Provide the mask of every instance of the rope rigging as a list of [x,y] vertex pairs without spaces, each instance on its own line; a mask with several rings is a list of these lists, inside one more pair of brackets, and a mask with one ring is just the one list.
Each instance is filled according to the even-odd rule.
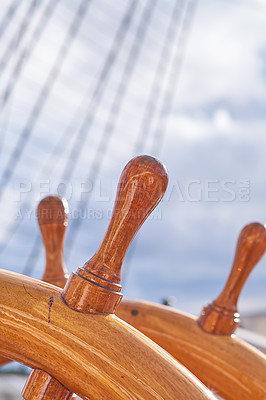
[[75,37],[79,30],[81,23],[84,19],[87,11],[92,1],[82,0],[77,9],[71,24],[61,47],[58,53],[55,61],[41,90],[31,112],[21,133],[14,149],[4,169],[0,185],[0,199],[3,193],[3,192],[11,178],[21,156],[32,133],[36,123],[43,109],[52,88],[58,76]]
[[[169,96],[169,77],[173,75],[173,70],[179,71],[176,53],[179,53],[179,63],[182,57],[180,48],[185,35],[183,31],[187,29],[189,17],[184,17],[178,41],[176,39],[180,26],[179,22],[185,0],[177,1],[171,9],[171,13],[158,57],[158,61],[154,66],[154,72],[137,135],[134,152],[141,152],[146,147],[148,135],[154,132],[152,143],[153,152],[158,152],[158,141],[162,142],[162,138],[164,133],[165,115],[171,105],[173,98]],[[72,130],[69,125],[60,136],[59,140],[50,153],[42,170],[45,174],[53,173],[56,164],[51,162],[55,155],[59,158],[60,154],[67,151],[68,157],[62,170],[61,179],[69,182],[77,166],[86,141],[92,127],[106,87],[121,48],[137,7],[137,1],[132,0],[127,6],[115,35],[97,78],[93,92],[90,88],[84,96],[87,106],[78,108],[75,114],[75,120],[80,120],[81,109],[86,109],[83,113],[83,119],[78,128],[74,138]],[[156,1],[149,0],[143,7],[139,22],[131,42],[115,95],[108,113],[101,136],[97,145],[87,177],[85,182],[95,182],[101,169],[122,108],[143,43],[152,19]],[[60,72],[62,65],[57,66],[68,53],[62,44],[57,59],[49,74],[26,123],[14,150],[5,167],[2,182],[0,196],[7,185],[22,154],[40,116],[50,91]],[[7,105],[25,64],[29,59],[32,52],[59,0],[47,4],[36,28],[32,36],[22,50],[5,87],[2,98],[2,108]],[[42,248],[40,237],[36,235],[35,240],[29,254],[23,273],[30,275]],[[67,255],[68,257],[82,223],[82,218],[72,220],[70,227],[71,240],[67,239]],[[91,192],[85,194],[79,206],[78,214],[82,215],[91,196]],[[18,220],[9,231],[9,239],[14,235],[23,220]],[[152,124],[158,111],[158,105],[161,105],[155,130],[152,129]],[[66,137],[73,137],[71,146],[62,146],[62,141],[66,143]],[[8,240],[0,248],[0,253],[6,248]],[[193,8],[190,3],[187,7],[187,12]],[[63,185],[62,194],[64,195],[67,187]],[[31,205],[27,198],[23,205]],[[76,33],[74,29],[71,41]],[[169,62],[172,52],[174,55]],[[173,85],[171,81],[171,90],[173,90]],[[178,51],[172,49],[178,47]],[[174,41],[177,45],[173,46]]]
[[189,0],[187,5],[180,32],[176,47],[170,72],[168,76],[168,81],[166,85],[165,93],[162,101],[162,105],[159,112],[158,121],[154,134],[154,139],[153,144],[151,150],[151,154],[158,155],[162,147],[163,137],[166,127],[167,114],[171,110],[174,97],[176,92],[182,65],[184,58],[186,46],[195,12],[197,3],[197,0]]
[[[114,99],[112,103],[111,107],[104,129],[88,174],[86,178],[86,182],[94,182],[98,175],[111,137],[113,133],[119,114],[122,103],[127,91],[128,86],[144,41],[149,25],[150,24],[157,0],[149,0],[146,4],[146,6],[143,11],[137,30],[128,55]],[[66,254],[68,257],[72,249],[77,236],[77,233],[83,220],[79,218],[74,220],[73,221],[70,227],[70,233],[73,239],[68,241],[66,248],[67,249]],[[78,209],[81,216],[86,207],[89,199],[89,195],[88,193],[80,203]]]
[[[164,79],[167,72],[167,68],[169,64],[171,69],[170,57],[171,59],[171,51],[175,43],[176,43],[180,26],[180,22],[185,6],[185,1],[176,0],[169,22],[167,30],[158,62],[154,78],[148,98],[138,134],[134,154],[139,154],[144,151],[146,141],[151,129],[151,125],[157,106],[158,101],[162,96],[164,91],[163,84]],[[135,255],[138,241],[138,237],[137,236],[131,245],[126,258],[123,273],[123,287],[125,287],[131,267],[134,256]]]
[[26,46],[22,50],[10,74],[9,78],[1,96],[0,114],[3,111],[10,98],[13,91],[19,79],[24,66],[25,66],[31,55],[52,15],[55,10],[57,5],[60,0],[50,0],[45,9],[41,15],[41,18],[32,34],[30,39]]
[[17,32],[12,36],[11,40],[8,44],[0,62],[0,77],[3,73],[5,68],[7,67],[10,60],[15,50],[19,45],[21,41],[26,33],[29,26],[32,21],[34,15],[38,8],[41,4],[43,0],[32,0],[25,14],[20,26],[18,28]]
[[20,0],[14,0],[10,5],[7,10],[2,19],[0,23],[0,38],[2,39],[3,36],[9,24],[12,20],[12,19],[15,15],[19,7],[22,3]]
[[[127,33],[131,25],[136,9],[138,1],[132,0],[127,7],[110,49],[106,57],[102,68],[99,74],[92,97],[90,89],[88,94],[86,93],[85,98],[86,102],[89,95],[91,97],[88,109],[82,124],[78,132],[73,146],[70,153],[70,157],[66,161],[64,170],[61,179],[69,181],[74,171],[74,167],[76,166],[79,155],[82,149],[82,145],[85,139],[88,134],[101,99],[103,95],[106,83],[121,49]],[[25,264],[24,271],[25,274],[30,274],[34,264],[40,253],[41,249],[41,244],[40,235],[36,235],[31,251]],[[58,144],[61,145],[62,141],[60,137]],[[67,131],[72,132],[69,128]],[[18,228],[14,226],[14,230]]]
[[[179,76],[181,69],[187,42],[195,12],[197,0],[191,0],[187,3],[184,16],[181,25],[181,29],[178,38],[173,59],[170,68],[170,73],[168,76],[168,81],[166,84],[166,89],[163,97],[162,106],[159,112],[159,116],[156,129],[155,128],[151,154],[154,154],[158,157],[162,147],[163,137],[165,132],[166,112],[170,110],[172,105],[174,95],[176,91]],[[132,244],[126,260],[126,268],[124,268],[123,281],[123,288],[125,286],[136,250],[137,243],[137,237]],[[174,89],[173,88],[173,82],[175,82]],[[159,98],[160,96],[159,92],[157,92]],[[143,129],[143,135],[146,133]],[[164,94],[162,90],[160,94]]]
[[[132,20],[138,1],[133,0],[129,3],[124,16],[117,32],[110,50],[106,58],[101,71],[100,71],[96,86],[89,102],[87,114],[77,134],[75,143],[70,153],[69,157],[62,175],[62,180],[69,180],[73,174],[78,159],[83,147],[85,138],[89,133],[94,120],[96,112],[102,98],[104,86],[110,74],[121,49]],[[64,192],[61,194],[64,196]]]
[[162,48],[151,89],[148,98],[145,108],[145,111],[141,122],[139,131],[137,136],[137,140],[135,146],[135,153],[138,154],[144,148],[146,140],[151,128],[151,123],[155,113],[157,105],[158,100],[163,90],[162,84],[166,73],[167,67],[169,63],[170,54],[179,29],[179,23],[184,6],[184,1],[177,0],[175,3],[164,40]]

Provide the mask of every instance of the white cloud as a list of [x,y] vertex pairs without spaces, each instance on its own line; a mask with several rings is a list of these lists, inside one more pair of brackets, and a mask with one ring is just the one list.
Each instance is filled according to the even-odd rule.
[[174,115],[173,113],[168,120],[167,129],[170,136],[176,137],[176,140],[185,140],[189,142],[192,141],[204,140],[219,136],[229,135],[229,137],[237,131],[235,124],[231,116],[229,111],[223,108],[219,108],[213,111],[213,115],[209,116],[202,113],[194,114],[193,115],[186,113]]
[[222,109],[217,109],[214,114],[213,118],[215,127],[218,132],[227,133],[232,132],[233,124],[232,118],[228,110]]
[[199,2],[196,16],[190,39],[186,60],[178,95],[178,103],[180,107],[202,106],[221,99],[241,103],[253,99],[266,100],[265,80],[263,76],[263,65],[265,61],[262,56],[262,51],[266,50],[265,39],[266,34],[265,13],[260,14],[253,12],[248,8],[239,4],[216,0],[212,1]]

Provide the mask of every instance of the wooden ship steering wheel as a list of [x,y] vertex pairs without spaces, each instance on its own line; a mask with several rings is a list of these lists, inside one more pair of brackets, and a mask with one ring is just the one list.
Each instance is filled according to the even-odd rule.
[[[134,158],[125,168],[119,182],[117,196],[112,217],[106,234],[97,252],[84,266],[73,273],[62,291],[56,286],[17,274],[5,271],[0,271],[0,351],[2,355],[34,368],[24,389],[23,396],[25,400],[54,399],[70,399],[75,392],[84,399],[145,399],[149,400],[192,399],[215,399],[210,391],[191,373],[164,350],[141,333],[114,315],[122,298],[120,282],[120,271],[125,254],[134,236],[144,221],[161,199],[166,189],[168,179],[166,170],[156,159],[146,156]],[[49,231],[47,240],[51,239],[53,230],[64,235],[64,229],[56,227],[49,228],[53,221],[53,216],[49,219],[43,218],[44,231]],[[57,255],[62,258],[62,252]]]

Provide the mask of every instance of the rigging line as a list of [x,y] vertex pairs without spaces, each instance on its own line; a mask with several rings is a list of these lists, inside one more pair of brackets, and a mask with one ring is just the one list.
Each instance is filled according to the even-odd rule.
[[83,149],[84,139],[88,134],[92,125],[99,104],[102,97],[104,85],[109,76],[113,66],[119,54],[126,36],[126,34],[131,24],[138,1],[133,0],[129,3],[124,16],[115,36],[110,50],[106,58],[103,66],[98,78],[97,84],[95,88],[89,104],[87,114],[78,132],[75,143],[70,155],[62,176],[62,180],[69,180],[73,172],[80,154]]
[[[179,74],[184,55],[185,49],[187,42],[189,32],[191,28],[193,19],[195,12],[197,0],[190,0],[187,5],[185,15],[182,23],[181,30],[175,51],[171,67],[170,68],[171,72],[169,76],[169,80],[167,84],[167,88],[160,113],[160,118],[161,120],[165,118],[166,111],[170,109],[173,98],[174,91],[172,83],[173,82],[172,78],[177,70]],[[164,126],[160,121],[158,127],[161,129],[155,131],[153,142],[154,153],[155,153],[157,157],[161,149],[161,145],[163,137],[164,130]],[[131,251],[127,259],[127,263],[126,274],[123,278],[123,288],[125,285],[132,262],[136,248],[137,241],[136,238],[131,247]],[[160,137],[158,138],[158,132],[160,132]],[[158,141],[159,138],[159,145]],[[177,79],[176,82],[177,85]]]
[[155,155],[159,154],[160,150],[162,146],[163,139],[166,123],[167,117],[166,119],[167,114],[172,107],[174,96],[176,91],[185,54],[186,47],[189,35],[196,10],[197,0],[190,0],[188,2],[183,20],[179,37],[175,51],[174,57],[170,72],[169,74],[164,97],[162,101],[162,105],[160,110],[159,115],[157,126],[155,130],[153,143],[151,151]]
[[[1,119],[0,124],[0,133],[1,131],[0,140],[0,160],[1,158],[1,154],[4,154],[5,140],[7,135],[6,134],[9,128],[10,120],[11,120],[12,108],[12,103],[10,103],[7,108],[5,114],[4,118]],[[0,165],[0,170],[1,168],[1,163]]]
[[[132,77],[132,74],[142,47],[152,16],[157,0],[151,0],[147,2],[143,12],[132,44],[129,53],[115,96],[104,129],[100,142],[98,146],[88,175],[87,174],[86,182],[94,182],[97,177],[100,170],[103,159],[108,146],[109,141],[113,133],[117,119],[118,119],[122,103],[127,91],[128,85]],[[83,219],[79,218],[73,220],[73,222],[70,226],[71,235],[72,237],[67,246],[67,256],[69,256],[76,238]],[[89,195],[86,198],[80,202],[79,210],[83,212],[87,204]]]
[[4,34],[4,33],[8,26],[22,2],[21,0],[14,0],[11,4],[7,10],[7,11],[3,17],[0,24],[0,37],[1,39]]
[[[171,57],[171,50],[178,36],[180,21],[185,4],[185,0],[176,0],[175,4],[172,11],[160,54],[152,86],[146,103],[144,115],[143,116],[133,154],[139,154],[144,151],[145,144],[149,133],[152,120],[157,107],[157,103],[163,92],[163,87],[162,83],[167,72],[167,68]],[[123,287],[125,288],[131,268],[133,259],[135,254],[138,241],[138,235],[132,243],[129,250],[125,261],[125,265],[123,271]]]
[[[106,83],[121,49],[127,33],[131,25],[137,7],[138,1],[132,0],[129,4],[125,12],[115,36],[109,52],[106,57],[101,71],[97,80],[96,86],[94,90],[89,104],[88,111],[78,133],[74,146],[66,163],[64,171],[63,170],[62,180],[69,180],[72,174],[78,158],[79,154],[82,149],[82,142],[87,135],[94,119],[94,116],[101,100]],[[28,273],[32,271],[31,266],[33,266],[34,262],[39,255],[40,251],[40,242],[36,238],[34,242],[32,250],[30,253],[25,265],[24,270]],[[86,99],[90,93],[90,89],[84,98]],[[71,168],[69,168],[69,164],[71,164]],[[60,194],[64,196],[64,193]]]
[[[47,159],[38,175],[34,180],[35,181],[39,180],[38,176],[42,176],[43,172],[47,177],[53,172],[55,167],[53,161],[53,160],[56,155],[59,160],[65,149],[65,143],[68,143],[69,139],[73,133],[73,128],[76,124],[76,120],[80,121],[80,115],[83,109],[85,108],[84,105],[87,101],[88,96],[91,94],[91,84],[90,84],[84,95],[82,100],[76,111],[74,116],[70,122],[60,136],[57,142],[50,153]],[[0,244],[0,255],[4,252],[24,219],[24,214],[22,214],[22,218],[18,222],[14,221],[12,225],[8,230],[5,242]],[[19,209],[23,208],[30,208],[31,204],[29,200],[28,202],[29,192]],[[33,253],[36,254],[36,252]]]
[[[175,81],[175,85],[172,84],[173,80],[173,76],[177,73],[179,76],[181,68],[182,60],[184,56],[189,33],[191,28],[196,8],[197,0],[190,0],[187,5],[185,15],[182,22],[181,31],[179,36],[179,40],[177,41],[177,45],[170,70],[171,70],[169,77],[165,94],[162,107],[160,113],[160,122],[158,123],[158,127],[155,133],[153,140],[153,153],[158,157],[159,154],[162,147],[161,145],[163,138],[166,111],[170,109],[173,100],[173,96],[178,82],[178,77]],[[123,277],[123,285],[124,289],[132,263],[133,258],[136,250],[137,238],[135,240],[132,244],[127,259],[127,268],[125,269],[126,273]]]
[[23,38],[35,13],[37,9],[40,5],[43,0],[32,0],[19,27],[17,31],[12,37],[10,43],[8,44],[0,62],[0,74],[3,74],[3,72],[5,68],[8,64],[10,60],[11,57]]
[[[55,166],[53,162],[55,155],[58,159],[62,155],[66,147],[64,143],[68,143],[70,138],[73,133],[74,128],[72,127],[76,125],[76,120],[80,120],[80,111],[84,108],[83,104],[87,98],[88,94],[87,95],[88,89],[85,95],[76,111],[74,117],[70,121],[67,126],[62,133],[56,143],[46,160],[44,164],[36,177],[34,177],[33,181],[38,181],[43,174],[45,173],[46,176],[50,176],[50,174],[54,172]],[[5,251],[8,246],[10,241],[13,237],[24,219],[24,214],[22,214],[22,218],[17,221],[13,221],[12,227],[9,227],[8,231],[5,235],[7,238],[4,243],[0,243],[0,255]],[[27,209],[27,207],[30,209],[31,203],[28,199],[31,193],[27,193],[26,198],[23,202],[22,205],[18,207],[18,212],[23,208]],[[7,109],[9,109],[11,103],[9,103]]]
[[[76,114],[63,132],[56,144],[50,153],[47,159],[38,175],[33,181],[38,181],[40,176],[45,172],[46,176],[49,176],[54,170],[54,166],[53,159],[56,155],[59,159],[65,148],[64,144],[68,141],[68,139],[73,132],[72,124],[73,126],[75,121],[77,117]],[[0,255],[5,251],[8,246],[10,241],[13,237],[20,226],[24,219],[24,213],[18,221],[14,220],[12,226],[8,230],[5,236],[7,237],[4,243],[0,243]],[[19,206],[19,210],[26,209],[31,207],[31,203],[28,199],[31,193],[27,193],[26,198],[23,202],[21,206]],[[80,115],[77,113],[78,117]]]
[[149,133],[152,120],[157,107],[157,103],[161,93],[162,89],[163,76],[165,76],[173,44],[178,32],[179,28],[179,24],[181,17],[182,11],[184,7],[184,0],[176,0],[173,10],[171,14],[169,23],[163,44],[162,49],[157,66],[154,78],[151,89],[149,94],[144,113],[138,134],[138,137],[136,142],[135,147],[134,153],[138,153],[144,148],[147,137]]
[[6,105],[17,83],[21,73],[26,64],[30,57],[44,30],[54,11],[60,0],[50,0],[41,15],[41,18],[32,34],[30,39],[26,46],[22,50],[18,59],[9,77],[9,79],[3,90],[3,95],[2,93],[1,99],[0,112],[2,112]]
[[0,185],[1,189],[0,194],[0,198],[2,197],[3,191],[7,185],[23,152],[27,142],[43,109],[50,92],[60,72],[64,62],[76,35],[84,19],[89,6],[93,0],[81,0],[65,38],[54,63],[42,88],[24,127],[16,145],[8,161],[3,173]]

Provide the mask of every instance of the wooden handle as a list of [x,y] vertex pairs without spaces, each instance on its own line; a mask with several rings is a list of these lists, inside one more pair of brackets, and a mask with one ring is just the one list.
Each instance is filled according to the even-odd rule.
[[24,400],[70,400],[76,399],[76,396],[73,396],[73,393],[67,389],[58,381],[45,372],[41,370],[37,369],[33,369],[31,372],[23,389],[22,394]]
[[[46,265],[42,280],[63,288],[68,278],[67,270],[65,265],[63,253],[64,251],[64,239],[68,223],[68,217],[69,211],[68,204],[66,200],[56,196],[49,196],[40,201],[37,212],[38,221],[42,237],[46,252]],[[76,397],[59,382],[42,370],[33,369],[30,374],[24,387],[22,393],[24,400],[66,400],[70,399],[74,400]]]
[[231,271],[224,288],[218,297],[210,304],[204,308],[198,320],[198,322],[202,329],[208,332],[219,335],[231,335],[236,329],[239,324],[239,315],[237,311],[237,304],[239,296],[248,277],[255,266],[264,254],[266,247],[266,229],[262,224],[256,223],[251,223],[243,228],[238,239],[234,261]]
[[[120,302],[122,297],[120,283],[120,276],[123,259],[130,244],[139,228],[161,199],[167,187],[168,177],[165,167],[155,158],[147,156],[141,156],[135,158],[128,163],[121,175],[113,213],[107,232],[96,254],[85,264],[83,268],[79,268],[76,274],[72,274],[70,279],[64,289],[62,295],[66,304],[75,310],[94,313],[113,313]],[[67,398],[71,398],[72,393],[67,390],[57,381],[42,371],[35,370],[31,374],[23,390],[23,396],[25,400],[43,400],[42,393],[46,393],[45,400]],[[51,239],[51,235],[54,230],[54,222],[59,220],[54,217],[57,213],[55,208],[60,206],[60,199],[49,198],[48,203],[44,201],[43,206],[39,205],[39,221],[47,252],[50,266],[54,264],[55,249],[58,249],[58,243],[64,243],[58,239],[56,245]],[[51,208],[52,203],[51,217],[46,217],[47,209]],[[63,261],[62,252],[59,252],[57,259]],[[61,227],[65,226],[65,219],[61,217]],[[47,391],[48,387],[54,398]],[[60,209],[62,212],[62,203]]]
[[69,211],[67,201],[56,196],[48,196],[42,200],[39,204],[37,213],[38,217],[38,221],[43,241],[46,251],[46,265],[42,280],[63,288],[68,278],[67,270],[65,265],[63,253],[64,239],[68,222],[68,215]]
[[78,269],[77,273],[72,274],[63,291],[62,295],[67,305],[76,310],[85,312],[96,313],[114,313],[122,297],[120,284],[122,263],[128,248],[135,235],[143,223],[159,202],[163,196],[167,187],[168,179],[168,175],[164,166],[155,158],[148,156],[138,156],[131,160],[124,169],[120,178],[115,204],[111,220],[104,238],[100,246],[95,254],[83,267]]
[[[68,278],[67,270],[65,265],[63,253],[64,239],[68,223],[68,218],[69,210],[67,201],[56,196],[48,196],[42,200],[39,204],[37,211],[38,222],[46,251],[46,263],[44,272],[42,278],[43,281],[50,283],[63,288]],[[0,356],[0,367],[12,361]]]

